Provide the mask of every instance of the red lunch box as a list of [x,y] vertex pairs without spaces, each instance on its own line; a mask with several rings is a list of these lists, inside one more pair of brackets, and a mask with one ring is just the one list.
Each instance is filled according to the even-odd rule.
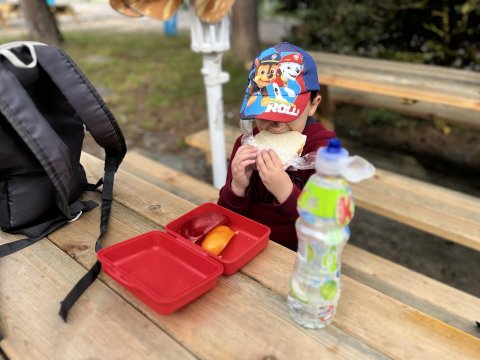
[[[228,275],[233,274],[264,249],[268,244],[270,229],[263,225],[213,203],[205,203],[171,222],[166,227],[166,231],[151,231],[102,249],[97,254],[99,260],[102,264],[102,270],[145,303],[160,314],[168,314],[177,310],[216,286],[218,278],[223,274]],[[226,225],[237,233],[218,257],[209,253],[201,247],[201,242],[194,243],[180,235],[182,228],[192,219],[206,212],[216,212],[224,215],[227,219]]]

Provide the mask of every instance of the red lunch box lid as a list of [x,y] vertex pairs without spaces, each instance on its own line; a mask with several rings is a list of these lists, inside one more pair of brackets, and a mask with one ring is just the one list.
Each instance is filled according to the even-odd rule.
[[[217,280],[221,274],[230,275],[237,271],[267,246],[270,229],[265,226],[213,203],[205,203],[171,222],[166,227],[167,232],[159,231],[152,231],[102,249],[96,254],[102,265],[102,270],[156,311],[162,314],[168,314],[182,307],[216,286]],[[226,225],[232,229],[236,234],[230,241],[224,250],[217,256],[209,253],[201,247],[201,243],[194,243],[181,236],[181,229],[192,219],[210,211],[216,212],[224,215],[227,219]]]

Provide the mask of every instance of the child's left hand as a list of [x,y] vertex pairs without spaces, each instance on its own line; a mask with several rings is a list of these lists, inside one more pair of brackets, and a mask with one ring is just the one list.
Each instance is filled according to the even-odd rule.
[[280,159],[274,150],[270,149],[271,150],[262,150],[258,152],[256,162],[258,172],[261,179],[265,186],[275,197],[279,203],[283,203],[289,196],[292,190],[293,184],[290,178],[286,172]]

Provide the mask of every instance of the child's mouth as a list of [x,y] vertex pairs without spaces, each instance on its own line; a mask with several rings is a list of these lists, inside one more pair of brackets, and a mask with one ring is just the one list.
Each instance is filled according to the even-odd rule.
[[288,129],[280,128],[273,128],[269,127],[271,128],[266,129],[270,132],[274,134],[280,134],[284,133],[288,131]]

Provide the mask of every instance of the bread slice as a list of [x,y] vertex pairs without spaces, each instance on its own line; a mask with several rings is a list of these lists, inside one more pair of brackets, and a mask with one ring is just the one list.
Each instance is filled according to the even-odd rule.
[[277,154],[281,160],[284,167],[290,166],[292,159],[302,154],[303,148],[306,142],[306,136],[296,131],[290,131],[280,134],[275,134],[263,129],[262,131],[255,135],[253,145],[259,149],[273,149]]

